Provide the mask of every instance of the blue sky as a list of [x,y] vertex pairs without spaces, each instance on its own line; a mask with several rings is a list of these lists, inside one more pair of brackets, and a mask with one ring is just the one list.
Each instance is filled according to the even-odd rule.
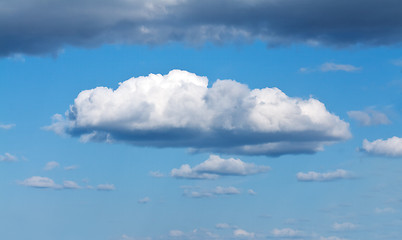
[[[102,2],[95,7],[93,0],[80,2],[46,1],[25,5],[23,1],[0,1],[0,10],[4,15],[0,29],[0,187],[0,238],[16,240],[31,239],[51,240],[224,239],[297,239],[316,240],[399,239],[402,232],[402,194],[401,188],[402,124],[402,58],[399,3],[384,1],[383,5],[371,0],[365,8],[359,8],[361,1],[353,3],[327,1],[326,4],[305,0],[299,15],[292,11],[300,3],[290,0],[270,6],[276,1],[229,2],[222,1],[199,3],[195,1],[151,1],[148,5],[134,1]],[[43,11],[44,6],[52,9],[56,16]],[[356,14],[354,19],[342,13]]]

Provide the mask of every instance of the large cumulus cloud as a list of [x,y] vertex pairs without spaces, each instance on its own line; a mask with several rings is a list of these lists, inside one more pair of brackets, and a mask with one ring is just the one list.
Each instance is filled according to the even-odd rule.
[[104,44],[161,44],[169,42],[183,42],[191,44],[201,44],[207,41],[218,43],[231,42],[250,42],[258,39],[270,45],[298,43],[321,44],[336,46],[345,46],[358,44],[371,45],[386,45],[399,44],[402,39],[402,3],[397,0],[324,0],[206,0],[202,1],[192,0],[117,0],[113,1],[99,0],[42,0],[38,1],[20,0],[1,0],[0,5],[0,57],[19,53],[28,54],[38,54],[55,53],[65,46],[95,47]]
[[313,98],[308,99],[292,98],[276,88],[268,88],[251,90],[245,85],[232,80],[218,80],[208,89],[208,79],[186,71],[174,70],[165,75],[155,74],[130,79],[121,83],[117,89],[99,87],[81,92],[64,116],[55,115],[53,124],[47,128],[59,133],[80,137],[82,141],[124,142],[140,146],[169,147],[188,147],[195,151],[205,151],[221,153],[260,155],[278,155],[292,153],[311,153],[321,150],[324,145],[350,138],[349,125],[337,116],[328,112],[323,103]]

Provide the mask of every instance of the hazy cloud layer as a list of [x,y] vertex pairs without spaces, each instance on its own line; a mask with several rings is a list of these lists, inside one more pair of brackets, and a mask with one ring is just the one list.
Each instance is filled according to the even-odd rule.
[[174,169],[170,172],[172,177],[180,178],[201,179],[213,179],[223,175],[238,175],[242,176],[249,175],[266,172],[270,170],[270,167],[266,166],[258,166],[252,163],[246,163],[238,159],[231,158],[227,159],[223,159],[216,155],[210,155],[208,159],[200,164],[192,168],[187,164],[183,165],[178,169]]
[[385,140],[381,139],[378,139],[372,142],[371,142],[366,139],[363,140],[363,142],[361,150],[374,155],[393,157],[402,157],[402,138],[400,138],[395,136],[393,137]]
[[351,111],[347,112],[348,116],[353,119],[357,121],[361,125],[365,126],[378,125],[384,125],[389,124],[392,122],[388,119],[387,115],[379,111],[377,111],[373,109],[367,109],[363,111]]
[[351,174],[347,171],[342,169],[337,169],[336,171],[323,173],[311,171],[307,173],[300,172],[296,174],[298,181],[316,181],[320,182],[325,181],[330,181],[334,180],[350,178]]
[[46,0],[40,1],[15,0],[0,2],[0,55],[25,54],[38,54],[55,53],[65,46],[96,47],[105,44],[144,44],[151,45],[172,42],[182,42],[194,45],[199,45],[207,41],[216,43],[235,42],[250,42],[257,39],[265,42],[271,46],[296,43],[303,43],[313,45],[326,45],[341,47],[358,44],[369,45],[391,45],[401,43],[402,9],[400,1],[390,0],[357,0],[353,1],[341,0],[318,1],[314,0],[273,0],[269,1],[245,0],[232,1],[228,0],[207,0],[203,1],[189,0],[156,0],[142,1],[138,0],[128,1],[124,0],[108,1],[89,0],[73,1],[56,1]]
[[339,117],[327,111],[324,104],[314,98],[304,99],[289,97],[277,88],[268,88],[251,90],[245,85],[232,80],[218,80],[208,89],[208,79],[185,71],[173,70],[168,75],[152,74],[144,77],[132,78],[120,84],[119,88],[115,90],[103,87],[82,91],[64,116],[57,114],[53,117],[53,124],[46,128],[57,133],[80,137],[81,141],[124,142],[140,146],[169,147],[188,147],[194,151],[205,151],[221,153],[256,155],[273,155],[311,153],[322,150],[324,145],[347,139],[351,136],[349,129],[349,124],[339,119]]

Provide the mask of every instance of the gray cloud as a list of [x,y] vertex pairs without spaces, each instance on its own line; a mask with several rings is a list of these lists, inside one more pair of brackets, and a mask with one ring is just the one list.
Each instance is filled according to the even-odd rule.
[[399,44],[402,39],[402,11],[401,2],[397,0],[357,0],[353,1],[339,0],[318,1],[314,0],[272,0],[268,1],[252,0],[240,0],[236,1],[226,0],[206,0],[202,1],[190,0],[158,0],[142,1],[138,0],[128,1],[85,0],[59,1],[43,0],[34,2],[27,0],[8,0],[0,2],[0,57],[16,54],[55,54],[65,46],[96,47],[105,44],[144,44],[151,45],[172,42],[181,42],[196,45],[209,41],[216,43],[235,42],[250,42],[258,39],[272,46],[296,43],[303,43],[315,45],[328,45],[338,47],[361,44],[366,45],[386,45]]
[[195,151],[236,154],[277,156],[287,154],[314,153],[321,150],[326,145],[347,139],[351,136],[348,124],[326,110],[324,103],[312,98],[304,99],[289,97],[278,88],[268,88],[251,90],[245,85],[232,80],[218,80],[208,89],[208,79],[185,71],[173,70],[168,75],[152,74],[144,77],[132,78],[120,84],[119,88],[115,90],[103,87],[82,91],[64,116],[57,114],[53,117],[53,124],[45,128],[61,134],[79,137],[81,141],[123,142],[139,146],[168,147],[187,147]]

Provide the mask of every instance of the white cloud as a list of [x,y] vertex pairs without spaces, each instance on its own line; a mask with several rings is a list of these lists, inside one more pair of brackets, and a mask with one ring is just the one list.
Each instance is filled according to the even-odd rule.
[[332,226],[333,229],[337,231],[342,231],[353,230],[357,228],[357,225],[354,224],[349,222],[339,223],[335,222]]
[[0,162],[13,162],[18,161],[18,158],[15,156],[9,153],[5,153],[4,155],[0,155]]
[[364,151],[370,154],[383,156],[396,157],[401,157],[402,155],[402,138],[400,138],[395,136],[393,137],[385,140],[381,139],[378,139],[372,142],[371,142],[366,139],[363,140],[362,149],[362,151]]
[[169,236],[174,237],[180,237],[184,235],[184,232],[183,232],[179,230],[170,230],[169,235]]
[[203,179],[213,179],[223,175],[248,175],[266,172],[271,168],[267,166],[257,166],[252,163],[246,163],[238,159],[231,158],[227,159],[223,159],[216,155],[210,155],[208,159],[200,164],[192,168],[187,164],[183,165],[178,169],[173,169],[171,172],[171,176],[178,178]]
[[218,229],[227,229],[232,228],[232,226],[226,223],[219,223],[214,226]]
[[256,192],[252,189],[250,189],[247,191],[249,195],[256,195]]
[[217,186],[214,190],[206,191],[187,191],[187,189],[184,193],[185,196],[193,198],[208,198],[217,196],[222,195],[236,195],[241,193],[239,189],[236,188],[231,186],[229,187],[225,187]]
[[247,239],[253,238],[255,237],[255,233],[251,232],[248,232],[242,229],[237,229],[233,231],[233,235],[236,237],[241,238],[249,238]]
[[276,228],[272,230],[271,233],[274,237],[286,237],[290,238],[295,237],[301,237],[303,234],[303,232],[289,228],[278,229]]
[[328,62],[329,63],[325,63],[320,66],[320,70],[323,72],[334,71],[338,71],[353,72],[361,70],[361,69],[362,68],[351,65],[345,64],[339,64]]
[[72,181],[64,181],[63,184],[63,188],[70,189],[79,189],[81,188],[76,182]]
[[359,122],[359,124],[364,125],[362,126],[380,125],[384,125],[389,124],[392,122],[388,119],[387,115],[381,112],[377,111],[373,109],[366,109],[368,110],[360,111],[351,111],[347,112],[348,116],[353,119]]
[[337,169],[336,171],[330,172],[322,173],[311,171],[307,173],[300,172],[296,174],[298,181],[330,181],[339,179],[343,179],[350,178],[351,174],[347,171],[342,169]]
[[335,236],[323,237],[321,235],[320,240],[348,240],[344,238],[340,238]]
[[114,184],[99,184],[96,188],[97,190],[102,191],[111,191],[115,190],[115,188]]
[[4,124],[0,123],[0,129],[3,129],[8,130],[16,126],[15,124]]
[[347,139],[351,136],[348,124],[326,110],[325,105],[316,99],[311,98],[306,100],[289,97],[277,88],[268,88],[251,90],[245,85],[232,80],[218,80],[208,89],[208,79],[185,71],[173,70],[166,75],[154,74],[130,79],[124,82],[115,90],[104,87],[83,91],[77,97],[65,116],[55,115],[53,124],[45,128],[57,133],[80,137],[86,141],[127,142],[133,145],[163,147],[188,147],[196,151],[208,151],[226,153],[257,155],[275,155],[305,153],[312,153],[322,150],[324,145]]
[[394,213],[396,212],[396,210],[392,208],[388,207],[386,208],[377,208],[375,209],[375,213],[379,214]]
[[64,170],[68,171],[77,169],[79,167],[76,165],[70,165],[72,166],[68,166],[64,167]]
[[45,165],[44,170],[49,171],[55,168],[60,166],[60,165],[59,163],[55,161],[50,161],[52,162],[49,162]]
[[160,178],[164,177],[164,174],[159,171],[152,171],[148,174],[151,176],[156,178]]
[[138,199],[138,203],[142,204],[146,204],[146,203],[150,202],[150,198],[149,197],[145,197],[143,198],[139,200]]
[[58,189],[63,187],[55,183],[52,179],[45,177],[37,176],[33,176],[19,183],[19,184],[30,187],[41,188],[51,188]]

